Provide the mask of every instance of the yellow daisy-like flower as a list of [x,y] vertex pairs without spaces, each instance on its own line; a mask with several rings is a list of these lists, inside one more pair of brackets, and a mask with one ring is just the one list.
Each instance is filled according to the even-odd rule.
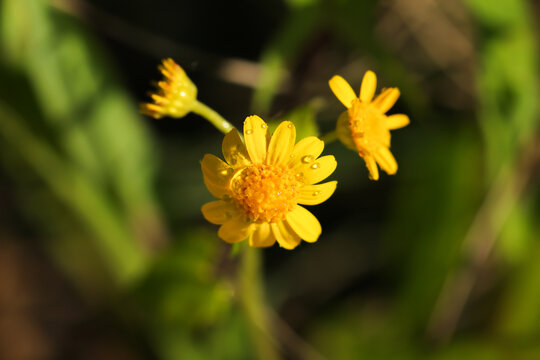
[[400,94],[398,88],[391,88],[383,89],[382,93],[373,100],[376,89],[377,78],[374,72],[368,70],[363,77],[359,96],[357,97],[353,89],[345,79],[336,75],[330,79],[329,84],[332,91],[348,110],[342,113],[338,119],[337,126],[337,135],[341,142],[351,149],[358,152],[359,156],[364,159],[372,180],[379,180],[379,173],[377,165],[387,173],[391,175],[397,172],[397,162],[389,149],[391,136],[389,131],[404,127],[410,123],[408,116],[403,114],[396,114],[388,116],[385,114],[396,102]]
[[163,62],[158,67],[165,79],[157,83],[158,90],[150,95],[154,103],[142,103],[140,107],[141,113],[151,116],[157,119],[166,116],[178,118],[182,117],[191,111],[196,102],[197,94],[197,88],[188,77],[183,69],[170,58],[161,61]]
[[315,137],[304,138],[295,145],[296,131],[295,126],[289,121],[281,122],[270,139],[267,125],[259,116],[249,116],[244,123],[244,133],[245,145],[236,129],[231,131],[223,139],[222,150],[226,162],[213,155],[205,154],[201,165],[205,183],[211,194],[220,200],[205,204],[202,208],[203,215],[209,222],[221,225],[217,236],[229,243],[235,243],[249,238],[249,245],[255,247],[269,247],[277,241],[282,248],[292,249],[299,245],[302,239],[308,242],[316,242],[321,232],[321,225],[315,216],[299,204],[314,205],[324,202],[334,193],[337,181],[318,184],[332,173],[337,165],[335,158],[331,155],[320,157],[324,147],[324,142]]

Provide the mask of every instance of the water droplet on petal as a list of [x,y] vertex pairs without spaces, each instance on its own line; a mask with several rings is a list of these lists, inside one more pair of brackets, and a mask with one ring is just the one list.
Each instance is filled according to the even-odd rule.
[[316,191],[312,193],[312,196],[316,196],[320,195],[321,192],[320,191]]
[[318,169],[320,166],[320,164],[319,163],[316,163],[312,164],[310,168],[314,170]]
[[306,164],[311,163],[314,159],[314,157],[310,155],[307,155],[302,157],[301,161]]
[[298,178],[302,178],[303,177],[303,173],[301,172],[299,173],[297,173],[296,176]]
[[266,129],[268,127],[267,124],[263,123],[261,126],[261,128]]
[[245,131],[246,135],[250,135],[254,132],[253,131],[252,129],[248,129],[246,130]]
[[290,154],[290,158],[294,158],[295,156],[295,154]]
[[289,123],[288,126],[288,128],[293,128],[294,125],[291,123]]
[[228,174],[233,174],[234,173],[234,169],[232,168],[230,168],[227,170]]

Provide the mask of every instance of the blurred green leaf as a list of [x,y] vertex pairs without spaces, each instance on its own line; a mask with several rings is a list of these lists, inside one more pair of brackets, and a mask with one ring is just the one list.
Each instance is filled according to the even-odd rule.
[[474,14],[479,17],[483,24],[490,26],[504,26],[517,23],[523,21],[523,14],[527,11],[525,2],[518,0],[466,0],[465,3]]
[[[507,163],[517,171],[533,171],[518,165],[520,157],[529,147],[537,131],[540,114],[538,100],[540,92],[538,61],[537,31],[532,22],[532,5],[525,1],[503,0],[496,1],[478,0],[470,0],[466,3],[484,28],[495,31],[487,32],[485,36],[479,81],[479,92],[481,103],[480,120],[487,146],[488,168],[491,176]],[[535,189],[531,194],[526,194],[527,200],[516,204],[503,229],[498,250],[506,257],[514,256],[516,271],[510,276],[500,309],[498,331],[509,338],[526,338],[540,329],[537,320],[540,315],[540,288],[537,279],[540,269],[536,260],[539,250],[534,238],[535,229],[534,220],[539,214],[531,202],[539,196]],[[527,178],[528,174],[524,173],[515,176]]]
[[384,308],[384,304],[375,299],[368,301],[358,298],[354,298],[319,316],[310,333],[310,339],[313,344],[317,344],[317,348],[327,359],[375,359],[396,360],[419,359],[417,352],[407,341],[400,332],[399,326],[396,326],[388,316],[389,312]]
[[169,251],[157,260],[146,278],[130,296],[128,308],[137,313],[142,309],[147,309],[140,315],[145,327],[151,331],[149,335],[153,342],[157,352],[164,360],[181,358],[198,359],[228,359],[249,358],[252,349],[247,345],[249,336],[246,332],[245,324],[238,308],[233,306],[234,294],[233,284],[227,272],[221,273],[223,262],[222,256],[228,257],[226,252],[222,252],[222,243],[212,231],[194,229],[180,235]]
[[[2,95],[20,117],[21,125],[16,131],[37,146],[33,151],[21,150],[23,157],[37,172],[64,202],[77,209],[76,214],[95,234],[95,244],[109,261],[109,267],[114,272],[116,267],[123,274],[122,267],[132,261],[138,262],[145,257],[142,249],[164,241],[165,230],[152,188],[155,172],[151,140],[138,115],[135,104],[119,86],[101,50],[73,19],[51,8],[49,2],[42,0],[6,0],[1,3],[2,29],[0,46],[2,53],[0,60],[3,70],[20,74],[30,87],[21,91],[19,84],[10,84],[21,92],[16,102],[11,102],[10,93]],[[52,174],[47,174],[43,168],[51,163],[43,160],[44,156],[56,161],[55,169],[48,169]],[[39,109],[33,114],[29,114],[27,107]],[[6,83],[2,91],[9,91]],[[46,156],[39,151],[49,152]],[[117,261],[122,256],[125,260]]]
[[[458,264],[462,242],[480,201],[481,179],[472,175],[479,171],[481,163],[479,145],[473,133],[466,129],[455,128],[443,130],[432,127],[426,128],[415,137],[424,139],[420,144],[409,144],[407,154],[403,154],[399,172],[402,180],[393,196],[393,219],[386,231],[392,263],[399,269],[401,285],[396,304],[398,311],[396,315],[402,325],[406,327],[411,326],[413,331],[424,331],[446,276]],[[391,239],[409,239],[409,241],[391,241]]]

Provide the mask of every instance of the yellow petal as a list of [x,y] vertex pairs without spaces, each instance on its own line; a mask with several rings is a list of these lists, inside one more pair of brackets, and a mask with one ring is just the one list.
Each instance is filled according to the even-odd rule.
[[252,163],[263,163],[266,157],[267,147],[267,124],[258,116],[254,115],[246,118],[244,125],[244,137],[246,146]]
[[227,164],[217,157],[211,154],[205,154],[201,163],[201,167],[205,184],[212,195],[218,198],[222,198],[227,192],[229,181],[235,171]]
[[344,111],[339,117],[337,121],[336,128],[337,135],[340,141],[348,148],[356,151],[357,149],[354,142],[352,137],[351,132],[349,125],[349,118],[348,111]]
[[375,180],[375,181],[379,179],[379,173],[376,161],[372,155],[365,155],[367,156],[363,156],[367,168],[369,172],[369,176],[371,180]]
[[388,88],[383,91],[373,102],[374,105],[379,108],[379,109],[383,114],[387,112],[396,102],[400,95],[400,91],[396,88]]
[[253,230],[253,225],[246,220],[246,217],[243,213],[237,216],[230,219],[221,226],[218,231],[218,236],[225,241],[229,243],[235,243],[244,240],[250,236]]
[[314,159],[318,158],[322,152],[324,148],[324,142],[318,138],[313,136],[305,138],[301,140],[295,145],[289,161],[289,167],[293,168],[306,165],[302,160],[305,156],[310,156]]
[[283,121],[276,129],[270,141],[268,148],[268,152],[266,160],[266,164],[270,165],[273,164],[286,164],[289,159],[294,147],[296,136],[296,130],[294,124],[289,121]]
[[238,215],[235,207],[229,202],[221,201],[221,200],[204,204],[201,209],[202,213],[206,220],[211,223],[220,225],[226,222],[234,216]]
[[386,120],[386,125],[389,130],[393,130],[401,128],[407,126],[410,122],[409,118],[407,115],[403,114],[393,114],[395,115],[388,116]]
[[333,155],[328,155],[320,158],[316,160],[310,164],[306,164],[302,167],[298,169],[302,175],[305,184],[309,185],[317,183],[325,179],[335,171],[337,163]]
[[390,175],[396,174],[398,167],[397,162],[392,154],[388,148],[384,147],[380,147],[375,151],[374,155],[375,159],[379,165],[384,171]]
[[353,101],[357,98],[352,88],[346,80],[342,77],[338,75],[334,75],[329,81],[329,85],[331,89],[335,95],[342,103],[344,105],[348,108],[350,108]]
[[228,191],[227,187],[219,185],[216,184],[211,182],[206,176],[203,176],[203,180],[205,185],[212,196],[213,196],[219,199],[223,199],[224,197],[228,195]]
[[364,76],[362,81],[360,93],[360,101],[368,103],[372,100],[376,90],[377,79],[375,73],[372,71],[367,71]]
[[250,158],[246,148],[242,141],[238,132],[235,128],[225,135],[222,145],[222,150],[224,157],[228,164],[234,167],[242,167],[246,166],[250,164]]
[[269,223],[260,223],[256,228],[250,236],[249,241],[250,246],[255,247],[267,247],[271,246],[276,242],[276,238],[272,233]]
[[272,233],[281,247],[290,250],[294,249],[301,242],[301,238],[283,221],[278,221],[280,222],[272,223],[270,225]]
[[286,220],[289,225],[294,232],[302,239],[308,242],[316,242],[322,231],[321,226],[319,222],[315,216],[310,212],[301,206],[297,205],[293,210],[286,215]]
[[299,191],[298,203],[305,205],[316,205],[321,203],[325,201],[333,194],[335,190],[337,185],[337,180],[317,185],[306,185],[302,187]]

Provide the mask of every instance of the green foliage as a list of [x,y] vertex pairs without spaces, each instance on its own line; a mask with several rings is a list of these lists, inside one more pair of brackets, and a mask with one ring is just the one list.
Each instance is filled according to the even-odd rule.
[[[3,87],[3,97],[10,102],[3,107],[3,133],[26,161],[48,184],[85,225],[95,234],[95,244],[107,259],[109,269],[119,281],[128,283],[142,271],[146,262],[146,256],[134,240],[140,236],[141,243],[161,240],[145,238],[145,234],[163,232],[151,187],[154,173],[150,140],[139,119],[132,101],[116,83],[97,47],[72,19],[51,9],[43,0],[6,1],[2,2],[2,23],[4,27],[1,46],[5,55],[2,60],[5,73],[17,72],[30,87],[18,89],[21,93],[14,100],[10,94],[12,85]],[[140,217],[148,218],[147,223],[152,229],[141,228]]]

